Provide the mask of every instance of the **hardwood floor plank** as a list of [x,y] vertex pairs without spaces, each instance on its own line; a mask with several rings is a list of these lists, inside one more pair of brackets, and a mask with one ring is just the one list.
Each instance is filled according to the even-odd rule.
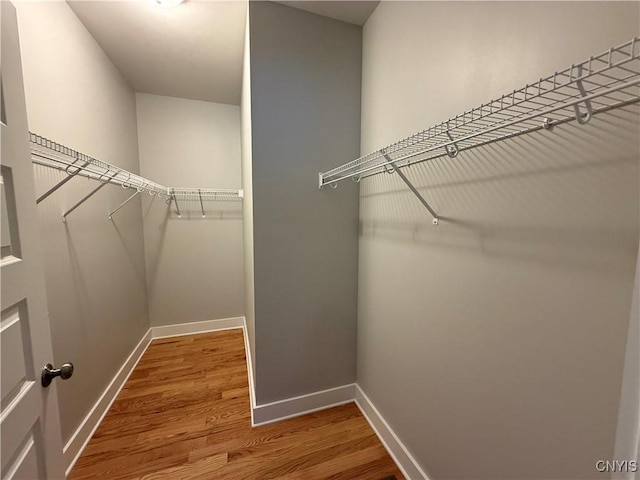
[[185,480],[200,480],[218,478],[216,472],[227,464],[227,460],[226,453],[214,456],[205,458],[193,464],[187,464],[163,470],[143,476],[139,480],[164,480],[170,478]]
[[346,479],[379,480],[391,474],[402,480],[402,475],[355,404],[349,404],[252,429],[243,332],[239,329],[218,332],[161,339],[152,342],[71,472],[69,480],[98,479],[120,480],[261,479],[283,480]]

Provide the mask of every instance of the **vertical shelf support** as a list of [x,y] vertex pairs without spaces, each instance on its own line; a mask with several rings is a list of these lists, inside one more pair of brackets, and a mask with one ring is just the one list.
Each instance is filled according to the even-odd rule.
[[201,207],[202,217],[203,218],[205,218],[205,212],[203,204],[201,189],[198,189],[198,195]]
[[176,196],[174,193],[172,196],[172,198],[176,208],[176,212],[178,216],[178,218],[181,218],[181,211],[180,211]]
[[439,222],[439,218],[437,214],[428,203],[420,193],[415,187],[401,171],[397,166],[392,163],[393,161],[385,152],[383,155],[388,162],[391,169],[388,173],[397,173],[398,175],[408,187],[416,196],[419,200],[431,214],[433,217],[432,224],[437,226]]

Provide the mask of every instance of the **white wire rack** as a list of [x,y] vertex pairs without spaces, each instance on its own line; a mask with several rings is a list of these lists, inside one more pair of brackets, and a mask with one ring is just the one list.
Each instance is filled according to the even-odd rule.
[[72,178],[78,175],[98,180],[104,183],[110,183],[120,185],[125,188],[134,188],[141,192],[147,192],[152,195],[168,195],[167,187],[154,182],[109,163],[94,158],[36,134],[30,132],[30,143],[32,162],[65,171],[67,177],[43,194],[37,199],[37,203],[41,202]]
[[187,188],[169,187],[168,192],[171,196],[181,200],[197,200],[201,199],[206,200],[237,200],[243,198],[243,190],[231,189],[218,189],[196,188]]
[[[586,123],[596,114],[640,101],[640,40],[634,38],[629,42],[592,57],[495,99],[369,154],[319,175],[319,188],[328,185],[335,188],[340,181],[351,178],[355,181],[384,172],[394,173],[407,166],[444,156],[455,157],[461,151],[541,129],[550,129],[555,125],[575,120],[582,124]],[[432,213],[437,225],[437,215],[426,205]],[[412,188],[425,205],[423,198]],[[410,183],[401,175],[411,189]]]
[[178,188],[176,187],[168,187],[170,198],[167,203],[174,203],[177,215],[181,218],[182,214],[180,207],[180,203],[199,202],[202,218],[206,217],[205,201],[232,201],[241,200],[244,195],[243,190],[223,189]]
[[180,216],[178,200],[196,200],[200,202],[203,217],[205,215],[204,202],[214,200],[237,200],[243,198],[243,190],[199,188],[167,187],[130,172],[114,165],[94,158],[36,134],[30,132],[30,145],[32,162],[63,171],[68,175],[37,198],[36,202],[40,203],[74,177],[78,175],[100,181],[99,185],[63,214],[62,219],[66,223],[66,217],[104,186],[108,184],[115,184],[134,191],[128,198],[107,215],[109,219],[119,210],[140,193],[145,192],[153,196],[167,197],[167,203],[174,202]]

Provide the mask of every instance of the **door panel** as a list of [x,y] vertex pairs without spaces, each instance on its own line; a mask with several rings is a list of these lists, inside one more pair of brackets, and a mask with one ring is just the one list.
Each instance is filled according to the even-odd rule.
[[47,363],[54,363],[52,352],[39,238],[38,223],[34,191],[33,172],[28,142],[28,134],[16,15],[14,7],[9,1],[0,1],[0,73],[2,120],[0,139],[1,151],[2,206],[0,213],[3,230],[0,261],[1,303],[0,332],[1,362],[0,367],[0,433],[1,479],[64,479],[64,469],[56,387],[56,382],[46,389],[40,385],[41,368]]
[[26,320],[20,313],[20,306],[9,308],[2,312],[2,318],[0,322],[0,344],[1,364],[9,367],[2,370],[1,385],[1,406],[4,411],[16,398],[19,393],[29,387],[29,383],[34,379],[27,380],[27,371],[33,371],[32,366],[27,367],[28,360],[24,350],[29,348],[31,342]]

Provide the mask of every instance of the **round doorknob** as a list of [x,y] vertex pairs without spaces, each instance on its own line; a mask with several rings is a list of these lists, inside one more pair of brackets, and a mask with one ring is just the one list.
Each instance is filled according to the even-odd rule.
[[64,380],[69,379],[73,375],[74,367],[72,363],[64,363],[59,369],[55,369],[52,364],[47,364],[43,367],[41,377],[41,383],[43,387],[48,387],[51,383],[54,378],[59,377]]

